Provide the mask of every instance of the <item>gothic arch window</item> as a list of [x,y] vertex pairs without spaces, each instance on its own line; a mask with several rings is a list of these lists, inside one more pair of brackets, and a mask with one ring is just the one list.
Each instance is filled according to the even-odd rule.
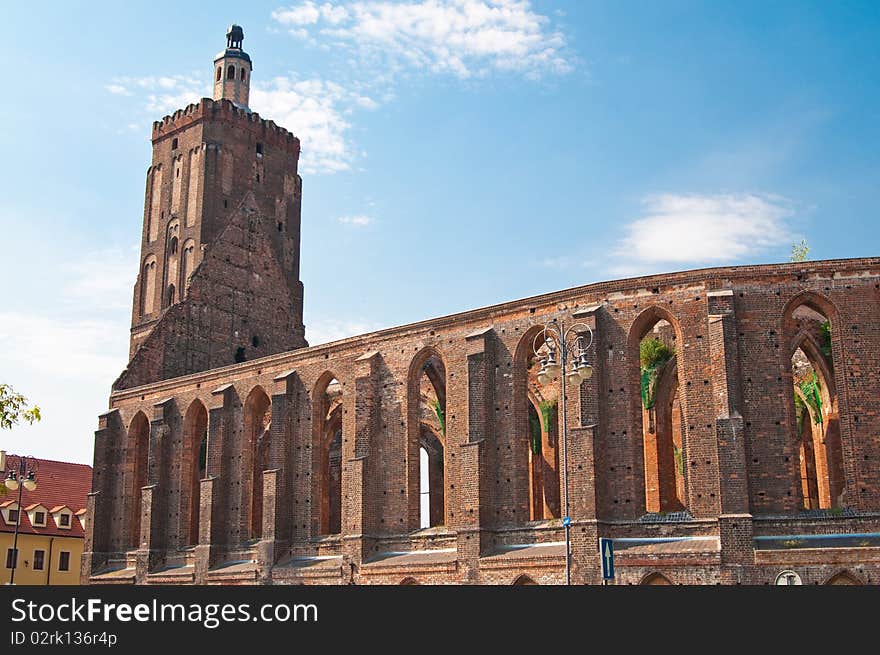
[[635,319],[628,336],[628,357],[632,358],[630,373],[632,388],[637,391],[634,398],[637,433],[641,438],[641,468],[644,484],[643,497],[645,512],[672,512],[685,510],[687,506],[687,483],[685,418],[686,412],[679,386],[678,346],[681,342],[681,331],[677,320],[664,308],[655,306],[647,309]]
[[127,479],[126,490],[126,498],[128,502],[128,547],[133,548],[138,548],[140,544],[142,496],[142,488],[148,484],[148,465],[150,425],[146,415],[142,412],[138,412],[132,420],[129,427],[126,443],[126,456],[125,475]]
[[181,278],[179,285],[180,293],[180,298],[185,298],[187,294],[190,279],[194,270],[195,262],[195,257],[194,253],[195,247],[195,243],[191,238],[184,243],[182,250],[182,255]]
[[181,521],[182,541],[183,545],[197,545],[199,540],[200,482],[206,476],[207,466],[208,413],[203,403],[195,399],[188,409],[184,419],[184,435],[182,464],[183,478],[181,487],[182,497],[181,507],[183,516]]
[[144,262],[141,274],[140,301],[140,315],[143,316],[153,313],[154,307],[156,288],[156,257],[151,255]]
[[248,491],[243,496],[243,506],[249,510],[245,515],[245,525],[250,538],[257,539],[262,536],[263,472],[269,468],[268,463],[271,416],[271,401],[262,387],[258,386],[251,391],[244,405],[244,433],[246,477],[242,484],[243,490]]
[[544,355],[547,350],[538,336],[542,331],[541,326],[535,326],[526,332],[518,344],[514,357],[514,385],[513,389],[515,449],[515,471],[526,471],[528,475],[516,474],[516,480],[527,480],[528,520],[543,520],[561,517],[559,455],[559,379],[543,384],[536,379],[540,368],[540,359],[534,352],[535,342],[538,337],[539,354]]
[[538,381],[538,372],[541,367],[540,357],[535,355],[535,340],[538,339],[539,354],[546,354],[547,348],[538,336],[542,330],[541,326],[536,326],[526,332],[518,344],[514,358],[514,393],[517,451],[526,453],[528,465],[528,476],[529,520],[536,521],[560,517],[559,450],[559,379],[543,384]]
[[235,69],[233,65],[229,65],[227,72],[227,79],[234,80],[235,78]]
[[216,76],[216,80],[218,81],[221,79],[222,75],[222,67],[218,67],[217,69]]
[[245,81],[246,71],[244,67],[243,66],[240,70],[240,77],[241,81]]
[[844,506],[844,491],[845,487],[841,438],[841,423],[832,346],[832,336],[835,332],[836,321],[831,307],[810,295],[804,295],[789,304],[783,316],[784,333],[789,346],[787,351],[791,382],[792,433],[799,465],[800,491],[803,509],[826,509]]
[[441,355],[436,349],[426,348],[416,355],[410,366],[407,389],[408,446],[407,451],[410,523],[410,530],[438,526],[446,524],[445,462],[446,442],[446,367]]
[[317,534],[326,535],[338,534],[342,532],[342,464],[343,398],[342,387],[333,373],[328,371],[319,378],[313,394],[313,519],[316,524]]

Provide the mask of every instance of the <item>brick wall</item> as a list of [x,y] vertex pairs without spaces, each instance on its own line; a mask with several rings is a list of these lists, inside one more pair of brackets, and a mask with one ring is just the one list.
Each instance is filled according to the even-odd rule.
[[[192,566],[194,581],[216,580],[223,569],[225,582],[398,583],[409,577],[420,583],[511,583],[523,574],[542,584],[564,580],[562,520],[529,521],[528,422],[521,353],[539,325],[555,318],[590,323],[596,337],[589,354],[595,375],[567,391],[569,477],[573,581],[599,583],[597,536],[619,539],[618,584],[638,583],[657,571],[674,583],[764,583],[771,566],[806,566],[812,581],[852,565],[863,582],[880,576],[875,548],[845,549],[831,558],[824,549],[767,554],[753,547],[754,534],[880,532],[880,490],[876,462],[880,455],[880,360],[880,259],[860,259],[702,270],[591,285],[234,364],[208,358],[203,371],[148,383],[182,338],[197,340],[205,324],[176,318],[166,337],[161,324],[147,340],[164,339],[155,351],[142,347],[111,397],[112,413],[102,420],[95,447],[95,521],[83,575],[97,583],[102,573],[133,558],[118,520],[131,472],[110,463],[126,460],[127,430],[138,411],[154,418],[154,405],[173,407],[151,449],[165,448],[150,471],[151,501],[141,520],[160,547],[136,581],[157,580],[168,561]],[[817,519],[802,512],[798,452],[792,439],[793,403],[785,320],[793,306],[805,303],[821,309],[832,322],[833,376],[838,397],[846,506]],[[660,317],[675,329],[686,484],[686,514],[646,516],[645,466],[638,373],[638,339]],[[412,407],[427,352],[440,358],[445,369],[446,421],[444,476],[446,525],[418,531],[418,412]],[[180,457],[182,417],[196,400],[209,407],[208,478],[201,486],[200,546],[178,549],[169,502],[188,481],[170,481],[163,468]],[[342,389],[342,536],[321,535],[314,508],[322,501],[316,477],[315,401],[332,376]],[[242,537],[239,515],[250,499],[249,460],[241,437],[244,401],[258,385],[271,397],[270,470],[276,471],[263,488],[263,536],[255,542]],[[194,275],[190,298],[198,303],[223,273],[204,264]],[[273,246],[260,236],[241,246],[221,235],[215,256],[222,252],[267,251]],[[256,571],[216,568],[219,563],[252,560]],[[265,273],[272,289],[281,279],[280,266]],[[243,210],[229,228],[246,232]],[[252,326],[264,320],[257,302]],[[191,311],[185,301],[167,313]],[[268,290],[264,306],[268,313],[274,298]],[[626,547],[647,538],[647,546]]]

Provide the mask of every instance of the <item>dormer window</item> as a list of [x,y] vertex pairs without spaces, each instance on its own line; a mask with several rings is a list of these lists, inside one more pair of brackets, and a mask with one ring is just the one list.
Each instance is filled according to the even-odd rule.
[[25,508],[32,526],[37,527],[46,527],[47,508],[38,503],[29,506]]
[[45,512],[39,511],[34,513],[34,522],[33,522],[35,526],[45,526],[46,522],[46,516]]
[[15,525],[19,520],[19,509],[18,504],[13,501],[7,501],[2,507],[2,516],[6,524]]
[[70,530],[72,526],[72,522],[71,518],[73,514],[69,507],[61,505],[52,509],[51,513],[53,516],[56,526],[61,529]]

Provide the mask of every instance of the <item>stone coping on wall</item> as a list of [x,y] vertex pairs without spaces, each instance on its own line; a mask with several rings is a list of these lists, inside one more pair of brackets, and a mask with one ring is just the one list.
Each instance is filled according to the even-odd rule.
[[[363,348],[363,352],[375,351],[378,343],[387,338],[404,337],[430,329],[437,329],[489,321],[499,315],[519,311],[552,308],[565,301],[574,303],[570,309],[576,313],[584,308],[578,306],[574,299],[585,296],[607,296],[604,302],[640,294],[653,295],[652,289],[697,285],[704,286],[707,282],[727,285],[740,278],[751,279],[762,276],[778,278],[787,274],[808,277],[828,276],[837,279],[868,277],[880,277],[880,258],[853,258],[802,262],[708,268],[594,283],[425,320],[269,356],[132,388],[116,390],[111,393],[111,402],[137,396],[148,392],[153,393],[173,389],[189,382],[205,382],[234,374],[239,375],[277,365],[290,367],[290,363],[346,347]],[[593,310],[597,305],[594,299],[587,304]]]

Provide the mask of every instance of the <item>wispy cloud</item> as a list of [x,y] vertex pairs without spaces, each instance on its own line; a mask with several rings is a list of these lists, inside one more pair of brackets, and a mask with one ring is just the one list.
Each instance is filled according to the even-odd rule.
[[319,79],[299,80],[289,77],[277,77],[264,83],[258,83],[251,91],[251,107],[260,114],[291,130],[302,140],[301,170],[306,173],[332,173],[350,169],[359,154],[347,135],[351,125],[348,117],[356,110],[372,110],[379,106],[375,100],[359,92],[336,83]]
[[652,264],[661,263],[726,263],[753,257],[769,249],[786,244],[792,240],[792,232],[788,222],[793,213],[790,201],[779,196],[753,194],[749,193],[710,195],[667,193],[646,198],[643,202],[644,214],[624,227],[625,235],[619,243],[615,253],[619,258]]
[[667,193],[648,196],[642,200],[642,214],[622,224],[622,236],[589,252],[543,259],[540,263],[545,269],[587,268],[600,269],[604,278],[637,276],[669,270],[753,261],[775,249],[784,248],[800,238],[791,224],[795,204],[783,196],[743,192],[731,194],[693,194]]
[[196,102],[201,98],[211,95],[211,88],[208,80],[197,74],[183,75],[176,75],[133,77],[117,77],[104,88],[114,95],[143,97],[145,104],[145,108],[152,116],[153,120]]
[[493,72],[511,72],[535,79],[547,74],[562,74],[570,72],[574,65],[563,33],[552,27],[550,18],[535,11],[528,0],[425,0],[402,2],[367,0],[347,4],[307,1],[273,11],[272,18],[298,38],[316,38],[315,34],[371,59],[381,59],[384,64],[393,68],[407,67],[452,75],[462,79],[487,75]]
[[338,222],[347,225],[358,227],[365,227],[374,223],[374,219],[368,215],[358,214],[360,215],[342,216],[337,218]]
[[[359,155],[358,149],[352,145],[347,134],[351,126],[349,118],[353,112],[374,110],[379,107],[379,102],[360,92],[336,83],[320,79],[301,80],[291,77],[279,76],[264,82],[256,82],[251,90],[250,105],[253,110],[294,132],[302,142],[301,171],[308,174],[332,173],[350,169]],[[117,78],[104,87],[108,92],[120,96],[134,96],[142,102],[142,110],[153,120],[212,95],[209,79],[195,75],[172,75],[174,76],[124,77]]]
[[306,318],[306,337],[311,347],[317,345],[367,333],[381,329],[383,326],[374,322],[362,319],[345,320],[321,318],[310,320]]
[[81,303],[85,300],[92,309],[125,310],[130,309],[132,292],[137,272],[138,251],[136,245],[128,250],[121,248],[113,248],[85,253],[82,257],[69,263],[64,271],[65,275],[64,297],[71,302]]
[[131,91],[126,87],[120,84],[115,84],[105,84],[105,90],[112,94],[125,96],[129,96],[133,95]]

